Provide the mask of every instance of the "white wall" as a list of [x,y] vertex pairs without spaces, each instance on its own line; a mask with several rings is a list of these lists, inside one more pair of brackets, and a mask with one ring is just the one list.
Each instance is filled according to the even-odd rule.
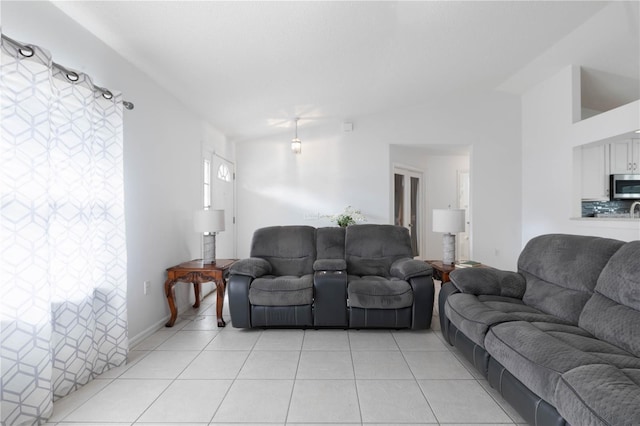
[[615,221],[602,219],[578,220],[574,218],[578,199],[574,190],[573,155],[574,147],[634,131],[640,128],[640,100],[585,120],[574,123],[574,119],[580,116],[580,71],[576,66],[568,66],[556,75],[526,92],[522,98],[522,129],[523,151],[522,209],[523,215],[522,238],[523,244],[536,235],[555,232],[609,237],[627,241],[640,238],[640,223]]
[[399,111],[354,119],[354,132],[344,133],[338,120],[328,120],[322,124],[313,126],[301,119],[298,134],[302,141],[302,155],[291,154],[289,144],[293,131],[281,135],[237,144],[238,257],[247,257],[252,232],[259,227],[284,224],[331,225],[326,219],[304,220],[306,213],[334,214],[348,205],[361,209],[371,223],[391,223],[390,184],[391,163],[389,146],[393,144],[420,145],[471,145],[470,172],[474,231],[471,250],[475,259],[500,268],[514,269],[520,249],[521,186],[520,103],[517,97],[501,93],[471,94],[465,97]]
[[[165,269],[178,263],[200,256],[199,235],[193,232],[191,223],[192,211],[201,206],[201,145],[206,142],[215,146],[217,150],[231,156],[232,148],[226,141],[224,136],[203,121],[132,65],[48,2],[2,2],[2,32],[17,40],[38,45],[50,51],[55,61],[67,67],[88,73],[97,85],[123,92],[123,98],[136,104],[134,111],[124,111],[124,149],[125,205],[128,259],[128,303],[129,337],[134,342],[163,324],[169,313],[164,292]],[[179,306],[187,303],[189,297],[193,297],[186,285],[180,285],[177,292]],[[153,284],[148,295],[143,295],[143,283],[147,279]]]

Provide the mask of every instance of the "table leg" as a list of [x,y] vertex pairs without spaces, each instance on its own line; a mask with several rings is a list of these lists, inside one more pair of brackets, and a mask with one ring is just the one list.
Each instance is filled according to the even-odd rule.
[[201,283],[201,281],[197,276],[193,281],[194,290],[195,296],[195,302],[193,306],[193,308],[199,308],[200,304]]
[[175,291],[174,287],[176,282],[175,280],[167,279],[165,282],[165,291],[169,307],[171,314],[169,321],[164,325],[167,327],[172,327],[177,319],[177,309],[175,303]]
[[225,288],[226,286],[224,278],[222,278],[215,281],[216,285],[216,309],[217,323],[218,327],[225,327],[226,324],[223,318],[223,313],[222,315],[225,293]]

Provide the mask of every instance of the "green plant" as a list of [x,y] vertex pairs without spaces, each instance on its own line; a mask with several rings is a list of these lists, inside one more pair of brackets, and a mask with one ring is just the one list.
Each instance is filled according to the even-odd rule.
[[345,227],[354,224],[358,222],[363,222],[367,220],[360,210],[352,208],[351,206],[347,206],[343,213],[338,214],[329,216],[330,220],[336,223],[341,227]]

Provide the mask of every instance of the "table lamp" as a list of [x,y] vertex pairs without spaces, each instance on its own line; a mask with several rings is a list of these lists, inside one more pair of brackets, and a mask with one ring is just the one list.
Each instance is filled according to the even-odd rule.
[[455,233],[464,231],[465,227],[465,209],[433,209],[433,232],[443,232],[443,264],[451,265],[455,263]]
[[216,255],[215,252],[215,238],[216,232],[225,231],[225,221],[224,210],[197,210],[194,215],[194,230],[197,232],[203,233],[202,246],[202,255],[203,263],[215,264]]

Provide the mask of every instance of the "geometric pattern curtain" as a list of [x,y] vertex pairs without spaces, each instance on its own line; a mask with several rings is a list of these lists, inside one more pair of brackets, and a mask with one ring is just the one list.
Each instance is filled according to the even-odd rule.
[[105,371],[125,363],[128,349],[126,305],[126,248],[123,191],[123,112],[121,95],[94,86],[87,75],[66,70],[53,63],[48,52],[35,46],[24,47],[3,36],[0,67],[2,141],[0,149],[0,291],[0,329],[1,407],[2,425],[26,425],[43,424],[52,413],[53,401],[70,393]]

